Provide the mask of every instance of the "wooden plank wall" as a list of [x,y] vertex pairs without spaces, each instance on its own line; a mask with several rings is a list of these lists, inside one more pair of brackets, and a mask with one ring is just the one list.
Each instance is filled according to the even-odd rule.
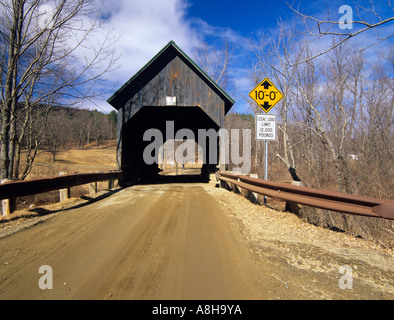
[[200,106],[221,128],[224,120],[224,101],[217,93],[212,85],[203,80],[193,69],[194,67],[180,56],[178,54],[164,66],[164,68],[155,75],[148,73],[140,74],[146,79],[141,79],[140,83],[146,83],[142,86],[138,85],[128,94],[131,94],[122,109],[123,114],[121,123],[126,123],[142,106],[166,106],[166,96],[176,97],[176,102],[178,106]]

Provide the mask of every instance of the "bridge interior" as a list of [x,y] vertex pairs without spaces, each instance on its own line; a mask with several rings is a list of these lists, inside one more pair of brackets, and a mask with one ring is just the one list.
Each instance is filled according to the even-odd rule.
[[[219,126],[198,106],[193,107],[171,106],[143,106],[122,128],[121,136],[122,135],[121,145],[122,152],[121,156],[122,170],[124,174],[124,180],[130,183],[156,183],[179,182],[204,182],[208,181],[210,172],[214,172],[218,162],[217,155],[215,163],[208,162],[210,141],[207,138],[202,144],[197,138],[199,129],[207,130],[213,129],[217,132]],[[173,156],[173,161],[174,167],[170,170],[170,174],[166,174],[169,170],[161,171],[162,167],[159,164],[159,155],[156,149],[150,153],[155,159],[155,163],[151,164],[147,164],[144,160],[144,150],[154,142],[155,137],[149,137],[149,141],[144,141],[144,134],[150,129],[158,129],[161,133],[165,144],[169,139],[173,139],[178,131],[182,129],[188,129],[192,132],[196,142],[202,147],[203,153],[204,164],[198,169],[197,159],[193,170],[181,170],[181,164],[178,165],[180,175],[173,174],[176,169],[176,160]],[[174,123],[173,130],[169,130],[168,122]],[[218,151],[218,141],[214,141],[214,142]],[[165,159],[168,161],[168,154]],[[186,139],[185,135],[181,139]]]

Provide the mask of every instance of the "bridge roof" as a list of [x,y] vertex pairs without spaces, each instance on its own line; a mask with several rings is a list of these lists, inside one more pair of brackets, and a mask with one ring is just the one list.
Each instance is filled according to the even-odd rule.
[[119,89],[106,101],[114,107],[114,108],[119,109],[119,107],[117,104],[117,98],[121,96],[127,88],[131,87],[141,74],[151,67],[158,58],[160,56],[171,48],[173,48],[182,56],[194,66],[196,70],[200,77],[210,83],[215,87],[222,98],[225,102],[225,113],[227,114],[235,102],[207,73],[203,70],[183,51],[178,47],[174,41],[171,41],[161,50],[144,66],[132,77]]

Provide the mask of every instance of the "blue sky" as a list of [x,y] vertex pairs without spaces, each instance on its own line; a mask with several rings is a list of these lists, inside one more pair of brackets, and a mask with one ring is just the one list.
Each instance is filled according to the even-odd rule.
[[[114,34],[119,39],[115,45],[116,52],[119,56],[118,64],[119,68],[106,76],[105,88],[111,88],[107,98],[129,79],[163,47],[172,39],[192,58],[195,45],[204,42],[214,49],[222,49],[223,43],[227,40],[232,51],[232,59],[228,69],[229,74],[235,84],[236,92],[231,94],[236,102],[232,111],[243,112],[248,112],[248,93],[255,87],[250,75],[250,71],[254,55],[250,48],[249,42],[257,38],[261,32],[268,32],[274,34],[278,29],[277,24],[279,19],[287,23],[294,21],[296,25],[305,31],[301,19],[295,16],[284,0],[264,1],[184,0],[97,0],[105,22],[104,26]],[[329,11],[331,19],[338,19],[341,15],[337,12],[340,6],[346,4],[355,7],[352,1],[347,2],[340,0],[323,0],[319,1],[305,0],[299,0],[300,7],[306,13],[322,17]],[[83,107],[97,108],[106,112],[113,110],[104,97],[100,97]],[[384,0],[375,1],[377,9],[384,17],[393,16],[393,11]],[[355,42],[363,43],[379,35],[375,32],[368,35],[361,35]],[[393,33],[393,23],[381,29]],[[362,0],[361,3],[368,5],[369,1]],[[393,37],[384,43],[393,42]],[[372,13],[367,16],[376,18]],[[356,7],[353,12],[356,16]]]
[[279,17],[283,19],[293,16],[286,4],[285,1],[253,1],[249,0],[239,1],[226,1],[222,0],[210,1],[203,0],[190,2],[186,18],[198,18],[206,21],[209,25],[224,28],[230,28],[234,31],[239,33],[246,37],[257,30],[264,28],[275,28]]

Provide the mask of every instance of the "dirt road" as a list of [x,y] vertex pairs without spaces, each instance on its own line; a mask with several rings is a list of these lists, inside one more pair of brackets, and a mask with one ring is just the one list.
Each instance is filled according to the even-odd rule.
[[[50,218],[42,219],[34,226],[0,239],[0,299],[225,299],[393,299],[394,257],[392,252],[383,252],[360,243],[326,236],[320,243],[316,238],[330,231],[310,226],[288,213],[280,213],[251,204],[241,196],[206,184],[164,184],[139,186],[124,189],[90,205],[59,212]],[[339,289],[338,282],[342,275],[338,271],[338,267],[344,264],[354,266],[353,289]],[[51,266],[53,273],[53,290],[40,290],[38,283],[41,276],[38,269],[44,265]],[[357,244],[357,251],[350,246]]]

